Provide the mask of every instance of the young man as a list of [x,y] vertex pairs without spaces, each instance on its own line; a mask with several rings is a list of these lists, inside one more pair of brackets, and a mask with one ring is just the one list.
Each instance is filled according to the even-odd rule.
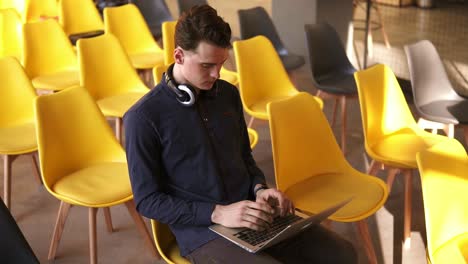
[[352,245],[319,226],[291,240],[283,242],[257,254],[251,254],[209,230],[208,226],[216,223],[229,227],[244,227],[263,231],[272,221],[274,216],[290,214],[294,209],[292,202],[281,192],[273,188],[267,188],[264,175],[257,166],[252,156],[239,93],[235,87],[219,78],[220,69],[228,57],[231,34],[230,26],[208,5],[194,7],[179,18],[175,34],[176,48],[174,52],[175,64],[170,67],[160,83],[127,112],[124,118],[127,156],[132,187],[137,208],[142,215],[168,224],[175,235],[182,255],[187,257],[194,263],[276,263],[280,262],[321,263],[355,263],[356,255]]

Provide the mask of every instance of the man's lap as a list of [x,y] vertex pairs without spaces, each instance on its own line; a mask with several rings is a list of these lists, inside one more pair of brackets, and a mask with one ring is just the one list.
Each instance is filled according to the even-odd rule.
[[250,263],[330,263],[357,263],[357,254],[352,244],[335,233],[321,226],[317,226],[309,229],[294,237],[255,254],[250,253],[231,242],[221,237],[209,242],[191,253],[188,257],[192,263],[241,263],[245,264]]

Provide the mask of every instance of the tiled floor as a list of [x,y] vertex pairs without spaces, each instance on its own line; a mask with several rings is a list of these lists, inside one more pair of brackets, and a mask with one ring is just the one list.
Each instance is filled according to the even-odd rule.
[[[436,44],[442,57],[460,66],[465,77],[464,87],[468,86],[466,80],[468,75],[466,69],[468,63],[467,38],[468,6],[445,1],[440,3],[435,9],[425,10],[414,7],[400,8],[380,6],[392,48],[388,49],[383,46],[379,32],[374,33],[375,45],[372,61],[387,63],[401,76],[405,77],[406,65],[402,45],[424,38],[429,38]],[[403,231],[403,188],[401,176],[396,178],[392,191],[385,205],[376,215],[369,218],[370,227],[378,257],[380,263],[408,263],[412,264],[425,263],[425,229],[419,178],[416,172],[413,178],[413,216],[411,249],[403,249],[401,242]],[[30,161],[28,157],[19,157],[13,165],[12,213],[41,262],[46,264],[48,250],[59,202],[33,179]],[[113,220],[116,231],[112,234],[106,233],[102,214],[98,213],[98,254],[100,263],[159,263],[150,256],[125,207],[119,206],[112,209]],[[85,208],[73,207],[68,218],[55,263],[88,263],[88,235],[87,212]],[[345,156],[356,169],[366,171],[369,162],[363,147],[363,139],[358,101],[354,100],[348,104],[348,152]],[[268,123],[263,121],[255,121],[254,128],[259,132],[260,140],[254,151],[255,158],[271,184],[274,185],[274,177]],[[238,34],[235,9],[261,5],[269,8],[269,0],[256,0],[228,1],[214,0],[209,2],[218,9],[232,23],[234,35]],[[360,263],[367,263],[359,238],[352,224],[333,223],[333,228],[353,242],[359,250]],[[299,89],[310,92],[314,92],[307,67],[303,67],[296,72],[295,77]],[[330,119],[331,113],[331,102],[326,102],[324,112]],[[170,7],[175,12],[175,1],[168,1]],[[339,134],[340,121],[332,129]],[[456,131],[456,139],[462,139],[460,131]],[[357,41],[357,47],[362,46],[362,41]],[[378,175],[385,180],[384,172]],[[0,188],[3,189],[3,181],[0,181]],[[356,33],[357,40],[363,38]],[[3,172],[3,163],[0,168]]]

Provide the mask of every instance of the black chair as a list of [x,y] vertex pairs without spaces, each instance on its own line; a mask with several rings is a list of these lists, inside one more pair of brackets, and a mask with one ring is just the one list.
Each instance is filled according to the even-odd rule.
[[164,0],[131,0],[130,2],[134,3],[138,8],[142,14],[154,38],[158,41],[162,36],[162,32],[161,27],[162,23],[166,21],[170,21],[174,20],[166,3]]
[[284,66],[287,71],[290,71],[300,67],[306,63],[302,56],[291,53],[283,44],[269,15],[263,7],[255,7],[250,9],[238,10],[241,39],[247,39],[258,35],[262,35],[266,37],[271,41],[280,57]]
[[420,117],[417,124],[424,129],[431,129],[435,134],[438,129],[443,129],[448,136],[454,138],[454,125],[468,125],[468,99],[458,95],[453,88],[449,80],[442,61],[434,45],[429,40],[423,40],[418,42],[404,47],[408,61],[415,107]]
[[327,23],[312,24],[305,25],[305,29],[310,61],[310,66],[312,73],[312,79],[314,86],[318,89],[317,96],[326,99],[334,99],[334,106],[332,122],[332,127],[334,124],[338,100],[341,104],[342,131],[341,132],[341,146],[343,153],[345,153],[346,139],[346,99],[357,97],[357,90],[354,78],[354,73],[356,70],[350,62],[347,56],[343,45],[336,30]]
[[20,263],[24,264],[35,263],[40,263],[25,238],[10,212],[5,205],[3,201],[0,198],[0,263]]
[[98,10],[102,18],[104,8],[109,7],[113,7],[128,4],[129,2],[129,0],[95,0],[95,3]]
[[202,5],[207,4],[209,3],[205,0],[177,0],[178,7],[179,11],[179,15],[188,10],[193,6],[198,5]]

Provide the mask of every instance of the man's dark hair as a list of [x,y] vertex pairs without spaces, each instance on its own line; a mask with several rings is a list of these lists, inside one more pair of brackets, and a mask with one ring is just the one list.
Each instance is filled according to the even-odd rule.
[[204,41],[222,48],[230,48],[231,29],[228,23],[225,22],[217,13],[215,9],[208,5],[196,5],[181,15],[178,20],[175,32],[175,44],[185,50],[195,50],[200,42]]

